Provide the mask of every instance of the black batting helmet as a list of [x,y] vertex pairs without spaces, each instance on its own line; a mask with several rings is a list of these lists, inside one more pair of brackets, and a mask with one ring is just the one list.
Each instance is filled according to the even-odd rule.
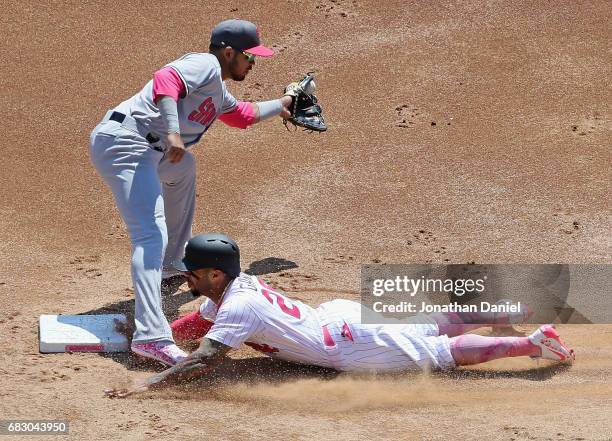
[[173,262],[173,266],[180,271],[190,271],[207,268],[215,268],[221,270],[229,276],[233,278],[237,277],[240,272],[240,261],[239,248],[235,241],[228,236],[220,233],[209,233],[194,236],[186,243],[184,257]]

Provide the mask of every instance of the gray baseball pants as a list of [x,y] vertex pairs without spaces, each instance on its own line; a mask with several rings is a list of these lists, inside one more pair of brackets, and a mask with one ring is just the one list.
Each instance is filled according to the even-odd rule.
[[129,117],[123,124],[108,119],[110,112],[93,131],[90,138],[90,157],[93,164],[112,191],[121,216],[127,226],[132,246],[131,271],[135,294],[135,322],[136,328],[133,338],[133,343],[160,342],[173,342],[171,329],[161,307],[161,281],[163,268],[170,269],[172,261],[183,256],[185,243],[191,238],[195,203],[195,157],[187,151],[179,163],[170,163],[162,151],[155,150],[145,138],[144,130]]

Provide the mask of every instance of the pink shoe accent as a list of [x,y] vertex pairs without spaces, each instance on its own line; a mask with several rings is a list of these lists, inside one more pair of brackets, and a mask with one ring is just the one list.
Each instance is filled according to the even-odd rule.
[[565,345],[560,338],[558,331],[555,329],[554,325],[549,324],[547,325],[543,325],[537,330],[529,336],[529,340],[534,344],[540,347],[541,351],[541,356],[532,358],[542,358],[560,361],[575,361],[575,355],[574,351]]
[[133,343],[131,346],[131,351],[140,356],[158,361],[167,366],[173,366],[177,363],[185,359],[188,355],[188,354],[173,343],[172,344],[156,342],[150,342],[148,343]]

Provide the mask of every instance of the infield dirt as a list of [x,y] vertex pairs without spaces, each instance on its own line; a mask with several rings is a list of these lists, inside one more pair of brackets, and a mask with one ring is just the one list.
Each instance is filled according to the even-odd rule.
[[[244,83],[228,83],[237,99],[258,100],[279,97],[284,85],[313,70],[330,131],[321,135],[287,131],[278,120],[263,123],[243,132],[217,123],[194,149],[198,164],[198,196],[194,232],[221,231],[232,235],[241,246],[244,267],[270,257],[294,262],[298,267],[264,275],[272,284],[313,305],[335,298],[358,299],[361,263],[612,263],[610,66],[612,9],[609,2],[518,2],[484,1],[431,2],[319,0],[315,1],[185,2],[173,5],[147,2],[27,2],[3,2],[0,20],[3,137],[0,182],[0,351],[0,419],[69,419],[71,439],[304,439],[403,439],[600,440],[612,438],[612,325],[560,325],[561,336],[576,350],[577,362],[570,368],[524,359],[501,360],[452,372],[360,377],[273,363],[248,349],[237,351],[220,375],[182,387],[125,400],[105,399],[103,389],[156,371],[125,354],[111,357],[92,354],[38,354],[37,324],[39,314],[129,310],[134,302],[129,271],[130,244],[110,192],[89,162],[88,135],[107,110],[138,91],[158,68],[187,52],[206,51],[211,28],[220,20],[237,16],[259,24],[263,41],[278,52],[272,60],[259,59]],[[198,307],[182,287],[164,298],[170,320]]]

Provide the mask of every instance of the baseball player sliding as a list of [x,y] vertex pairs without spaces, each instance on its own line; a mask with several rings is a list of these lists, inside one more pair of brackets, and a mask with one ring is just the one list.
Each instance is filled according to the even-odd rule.
[[527,337],[488,337],[464,333],[489,323],[504,326],[527,319],[528,310],[500,315],[493,313],[438,313],[429,315],[426,323],[402,324],[362,324],[360,318],[361,304],[346,300],[336,300],[322,304],[316,309],[298,301],[291,300],[262,281],[240,271],[239,247],[231,238],[222,234],[204,234],[193,237],[186,245],[184,257],[173,264],[186,275],[189,287],[194,294],[208,297],[199,310],[171,324],[176,340],[202,338],[199,348],[185,359],[167,370],[143,380],[138,380],[126,389],[110,389],[105,392],[110,397],[124,397],[202,376],[215,369],[230,349],[246,344],[274,358],[299,363],[337,369],[341,371],[393,371],[426,368],[450,369],[456,366],[474,364],[505,357],[525,356],[572,362],[575,354],[562,341],[552,325],[544,325]]
[[277,115],[286,118],[291,116],[287,108],[292,104],[293,97],[288,95],[276,100],[253,103],[237,101],[226,88],[225,80],[243,81],[253,67],[257,56],[270,57],[274,52],[261,44],[257,27],[251,22],[240,20],[227,20],[218,24],[212,31],[209,53],[189,53],[158,70],[142,90],[107,113],[90,135],[90,154],[92,163],[113,192],[120,213],[127,226],[132,246],[131,271],[135,293],[135,331],[131,348],[137,354],[172,365],[189,355],[175,345],[170,327],[161,309],[161,280],[177,274],[170,266],[171,262],[182,255],[185,242],[191,238],[195,199],[195,159],[186,147],[196,144],[217,118],[230,126],[244,128]]

